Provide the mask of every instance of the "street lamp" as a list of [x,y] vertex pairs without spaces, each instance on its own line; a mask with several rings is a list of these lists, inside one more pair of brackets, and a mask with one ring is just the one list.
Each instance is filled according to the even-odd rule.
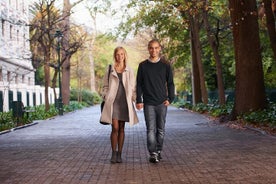
[[63,107],[62,96],[62,92],[61,75],[61,62],[60,57],[61,41],[63,36],[61,31],[59,30],[57,30],[55,34],[55,38],[57,38],[57,46],[58,62],[58,70],[59,86],[59,95],[58,102],[57,106],[59,111],[59,115],[63,115]]

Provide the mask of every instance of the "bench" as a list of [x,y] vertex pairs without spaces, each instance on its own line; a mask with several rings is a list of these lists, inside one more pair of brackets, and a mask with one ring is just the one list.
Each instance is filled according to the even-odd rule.
[[17,122],[19,122],[19,119],[23,118],[24,114],[25,112],[27,116],[28,119],[29,117],[29,113],[35,112],[35,110],[33,110],[25,109],[24,104],[23,105],[22,101],[13,101],[12,104],[12,109],[13,117],[17,119]]

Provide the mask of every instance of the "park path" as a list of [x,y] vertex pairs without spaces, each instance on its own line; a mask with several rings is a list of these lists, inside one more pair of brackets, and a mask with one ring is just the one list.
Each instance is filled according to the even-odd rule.
[[137,112],[141,123],[131,127],[126,125],[126,135],[123,153],[123,164],[111,164],[109,160],[111,156],[111,151],[109,139],[110,131],[110,126],[103,126],[98,123],[100,110],[98,105],[47,120],[41,121],[31,126],[0,135],[0,184],[7,184],[95,184],[103,184],[107,183],[116,184],[215,184],[248,184],[276,184],[276,138],[247,130],[236,130],[225,126],[212,123],[206,116],[173,107],[169,107],[166,128],[166,134],[163,153],[163,160],[157,164],[148,163],[148,155],[146,147],[146,136],[145,125],[142,111]]

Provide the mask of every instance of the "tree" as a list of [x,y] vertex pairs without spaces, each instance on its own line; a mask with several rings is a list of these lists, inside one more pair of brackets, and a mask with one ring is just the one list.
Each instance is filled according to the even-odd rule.
[[[99,92],[101,91],[102,85],[102,80],[104,76],[107,66],[112,63],[113,53],[113,51],[116,46],[114,37],[103,34],[99,34],[95,39],[95,41],[92,48],[88,48],[88,52],[92,52],[93,54],[94,69],[95,75],[95,83],[96,91]],[[90,63],[91,62],[91,58],[89,58]]]
[[[199,14],[197,13],[195,14],[190,14],[190,22],[189,20],[191,35],[191,44],[194,46],[191,48],[195,50],[192,52],[196,53],[191,56],[195,56],[197,57],[191,61],[196,61],[197,63],[196,65],[192,65],[196,67],[197,67],[199,76],[200,88],[201,95],[201,99],[199,99],[195,98],[196,96],[195,94],[194,96],[194,104],[196,104],[200,102],[202,102],[205,104],[209,103],[208,102],[208,96],[205,81],[204,70],[202,62],[202,53],[200,41],[199,26]],[[195,86],[193,87],[196,87],[196,84],[194,84]]]
[[276,6],[276,1],[267,0],[263,0],[263,6],[266,19],[266,24],[268,32],[269,37],[270,39],[271,47],[273,51],[274,55],[274,60],[276,63],[276,29],[275,24]]
[[59,17],[60,13],[54,6],[55,0],[50,1],[43,0],[38,3],[34,3],[32,7],[32,11],[34,18],[30,24],[30,35],[31,49],[33,52],[33,59],[40,63],[34,65],[40,65],[44,67],[45,97],[45,110],[48,111],[50,107],[49,104],[48,93],[48,89],[50,85],[50,64],[53,57],[54,30],[57,29],[57,25],[60,21]]
[[216,62],[216,74],[218,86],[219,102],[220,105],[224,105],[225,103],[225,94],[223,78],[222,71],[222,67],[221,58],[218,49],[218,45],[219,45],[216,41],[214,36],[212,35],[210,26],[208,18],[208,12],[210,8],[208,4],[208,0],[202,0],[203,4],[202,9],[203,9],[203,13],[202,15],[205,26],[210,47],[212,48],[213,55]]
[[200,88],[200,77],[198,64],[197,59],[196,48],[195,50],[194,42],[191,42],[191,46],[192,64],[192,84],[193,100],[192,98],[193,104],[201,103],[202,96]]
[[[70,60],[73,55],[74,54],[79,50],[83,48],[83,44],[84,45],[86,40],[87,34],[82,28],[76,25],[72,24],[71,24],[70,28],[70,32],[69,41],[66,42],[67,46],[68,47],[62,47],[61,49],[65,56],[61,58],[61,64],[62,66],[64,62]],[[52,80],[52,86],[54,90],[55,99],[57,99],[56,93],[55,91],[57,80],[58,73],[58,69],[59,69],[57,65],[52,65],[54,68],[55,69],[54,74]],[[70,79],[69,79],[65,81],[70,81]],[[62,90],[64,85],[64,83],[62,86]],[[71,78],[71,73],[69,77]],[[70,66],[71,68],[71,63]],[[70,89],[69,92],[70,94]]]
[[232,114],[232,119],[234,119],[239,115],[253,111],[264,109],[266,106],[266,100],[263,73],[260,44],[259,34],[259,30],[257,18],[256,0],[248,0],[244,1],[236,0],[229,0],[229,7],[233,32],[234,41],[235,59],[236,78],[235,99],[234,106]]
[[71,5],[70,0],[63,0],[63,6],[62,17],[63,23],[62,21],[63,27],[63,38],[64,36],[63,43],[63,49],[68,52],[63,52],[62,57],[63,57],[62,70],[62,99],[64,104],[68,105],[70,100],[70,59],[73,53],[68,51],[70,48],[69,39],[70,41],[70,30],[71,32],[70,25],[71,27],[70,21],[70,17],[72,8],[84,0],[79,0]]
[[87,47],[89,48],[89,53],[88,51],[90,63],[91,77],[91,90],[92,92],[96,92],[95,67],[93,52],[93,48],[98,34],[97,27],[97,17],[99,13],[105,13],[110,9],[111,3],[109,0],[105,0],[101,2],[101,4],[97,1],[87,1],[86,6],[87,9],[92,20],[91,29],[92,27],[92,32],[90,38],[87,43]]
[[[169,57],[167,58],[175,60],[179,62],[184,59],[183,55],[187,54],[185,60],[187,60],[187,56],[192,55],[192,62],[198,62],[192,65],[193,67],[192,77],[193,83],[193,93],[200,91],[200,95],[193,94],[194,98],[193,102],[195,103],[204,102],[206,105],[208,102],[208,96],[205,82],[205,77],[204,70],[202,62],[202,56],[200,38],[200,3],[196,1],[188,1],[182,2],[173,0],[167,1],[162,1],[158,0],[152,1],[146,1],[138,2],[134,0],[128,6],[138,6],[139,11],[136,15],[129,18],[127,23],[123,23],[122,27],[127,33],[134,28],[136,33],[144,29],[144,27],[152,27],[155,32],[155,36],[158,36],[162,43],[167,43],[165,44],[171,46],[163,51]],[[177,45],[187,45],[187,39],[192,46],[190,51],[194,54],[188,54],[183,51],[185,50],[179,50],[180,47]],[[190,37],[187,36],[187,32],[191,32]],[[179,51],[173,51],[173,49],[177,49]],[[169,53],[178,54],[173,56],[173,55]],[[200,84],[196,84],[196,82],[200,82]],[[194,75],[199,74],[199,77]],[[193,80],[198,78],[200,80]],[[197,89],[198,86],[201,89]]]
[[[30,33],[31,49],[33,53],[34,66],[38,67],[42,66],[44,67],[45,103],[45,111],[49,110],[48,89],[50,86],[50,66],[54,66],[55,72],[52,82],[53,82],[52,86],[55,88],[56,84],[57,70],[57,64],[56,55],[57,57],[56,49],[57,45],[55,41],[55,34],[57,30],[64,34],[68,27],[64,27],[62,21],[67,17],[61,14],[60,10],[54,6],[55,0],[42,0],[37,3],[34,3],[32,7],[31,6],[31,11],[34,17],[30,24]],[[82,45],[86,36],[77,33],[76,28],[69,36],[63,37],[66,42],[65,46],[62,47],[62,52],[64,54],[61,60],[61,65],[65,60],[70,58]]]
[[[222,75],[229,74],[236,75],[236,81],[232,80],[232,76],[225,80],[228,86],[235,87],[235,102],[232,117],[235,118],[241,114],[265,108],[267,104],[265,94],[263,71],[257,14],[256,4],[256,0],[229,0],[230,19],[232,23],[232,36],[229,32],[229,14],[224,11],[220,11],[218,7],[226,6],[228,4],[217,1],[212,1],[212,7],[204,5],[207,1],[184,1],[173,0],[163,1],[159,0],[149,1],[146,0],[142,1],[132,0],[127,8],[134,7],[139,11],[134,16],[130,16],[127,22],[121,25],[126,34],[132,30],[136,33],[143,30],[147,27],[153,28],[155,35],[170,46],[170,50],[164,50],[170,57],[172,52],[176,57],[177,63],[181,62],[183,53],[187,54],[187,49],[182,50],[177,45],[187,45],[187,41],[190,37],[191,55],[193,63],[193,76],[198,75],[201,80],[193,80],[201,83],[201,86],[194,82],[193,89],[198,92],[197,87],[203,88],[205,80],[202,80],[204,73],[202,69],[200,59],[203,62],[211,58],[206,53],[212,52],[216,61],[217,69],[212,71],[217,71],[218,84],[220,92],[220,100],[223,104],[224,97],[223,92],[224,88],[224,84]],[[214,16],[217,20],[221,15],[225,27],[213,26],[220,23],[209,22]],[[221,31],[225,31],[224,35],[226,39],[225,43],[220,42],[222,37]],[[205,99],[205,93],[201,91],[200,95],[196,95],[197,98]],[[216,14],[214,14],[210,18],[210,10],[216,10]],[[202,23],[204,23],[206,29],[203,34]],[[211,26],[215,27],[216,32],[211,32]],[[187,37],[187,30],[191,31],[191,36]],[[232,38],[234,38],[234,44],[229,44]],[[271,28],[275,29],[274,25],[270,24]],[[226,73],[224,66],[228,67]],[[210,58],[202,58],[202,54],[204,56]],[[267,7],[271,7],[271,2]],[[202,53],[199,49],[204,49]],[[211,66],[207,66],[210,71]],[[273,70],[273,68],[268,68],[268,70]],[[206,47],[206,42],[209,43]]]

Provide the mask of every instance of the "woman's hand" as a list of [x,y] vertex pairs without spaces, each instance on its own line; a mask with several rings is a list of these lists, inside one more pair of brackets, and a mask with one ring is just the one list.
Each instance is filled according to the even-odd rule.
[[136,103],[136,107],[139,111],[140,110],[143,108],[143,103],[138,103],[137,105]]

